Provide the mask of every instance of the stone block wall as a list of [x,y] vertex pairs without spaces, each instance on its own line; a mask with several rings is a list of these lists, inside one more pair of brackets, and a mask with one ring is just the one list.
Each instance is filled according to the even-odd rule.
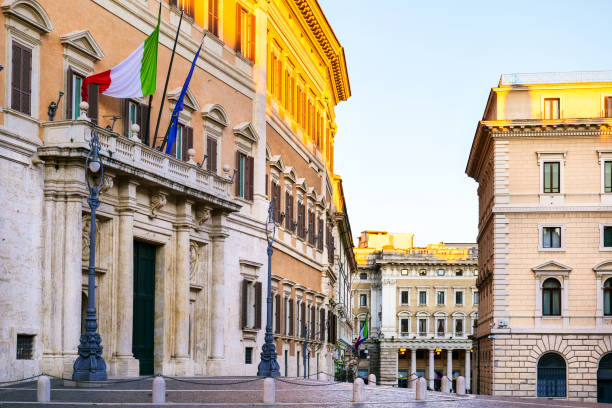
[[[540,358],[548,352],[555,352],[562,356],[566,362],[567,396],[569,400],[592,401],[597,401],[597,371],[599,362],[602,357],[612,351],[612,335],[594,334],[563,334],[553,335],[525,334],[498,335],[494,341],[493,374],[492,394],[502,396],[527,397],[535,397],[537,393],[537,365]],[[481,384],[487,382],[481,364]],[[481,388],[481,393],[488,393]]]
[[380,383],[383,385],[397,385],[398,361],[398,357],[397,348],[380,348]]

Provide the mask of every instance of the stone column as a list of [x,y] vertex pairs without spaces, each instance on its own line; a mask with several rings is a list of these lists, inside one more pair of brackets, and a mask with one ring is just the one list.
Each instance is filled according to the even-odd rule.
[[174,345],[173,358],[175,361],[175,375],[193,375],[194,366],[191,362],[189,354],[189,268],[190,270],[189,258],[190,252],[189,243],[191,211],[191,202],[185,201],[180,203],[177,209],[177,214],[179,221],[176,226],[176,251],[174,296],[174,316],[175,320],[174,329]]
[[[63,320],[62,324],[63,336],[63,374],[67,376],[72,375],[74,361],[76,360],[81,331],[81,306],[83,278],[82,263],[82,197],[79,195],[69,196],[65,205],[64,220],[64,245],[62,257],[64,269],[63,292]],[[56,234],[62,234],[59,229]]]
[[119,204],[117,208],[119,212],[118,245],[117,286],[117,344],[115,354],[111,363],[111,374],[118,376],[139,376],[139,362],[133,357],[132,346],[133,324],[134,263],[133,240],[134,210],[136,206],[136,193],[137,183],[128,181],[119,185]]
[[210,235],[212,242],[212,286],[210,291],[211,299],[210,303],[211,311],[209,331],[210,333],[210,339],[209,358],[207,363],[208,375],[222,375],[223,369],[225,338],[224,334],[226,310],[225,309],[225,267],[224,262],[225,244],[225,240],[228,236],[225,225],[226,219],[226,215],[221,213],[214,213],[212,217],[213,230]]
[[447,359],[446,376],[450,379],[452,380],[452,349],[448,349],[447,352]]
[[471,366],[470,368],[471,360],[471,353],[469,349],[465,351],[465,374],[464,372],[466,390],[469,391],[471,388]]
[[410,388],[415,388],[416,386],[416,354],[417,350],[415,349],[411,349],[411,360],[410,377],[409,379],[411,380],[410,384]]
[[428,388],[432,390],[434,389],[434,377],[435,379],[434,372],[434,351],[433,349],[429,349],[429,360],[427,378],[428,376]]
[[394,347],[380,348],[380,385],[386,385],[397,386],[398,366],[398,349]]

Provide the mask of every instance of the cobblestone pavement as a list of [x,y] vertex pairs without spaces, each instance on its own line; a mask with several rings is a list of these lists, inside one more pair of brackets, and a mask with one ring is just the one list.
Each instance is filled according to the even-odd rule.
[[[413,390],[381,386],[376,387],[366,386],[366,402],[361,404],[352,403],[352,383],[333,383],[281,377],[276,382],[276,406],[291,407],[433,407],[447,408],[481,407],[570,408],[604,406],[612,407],[612,404],[601,404],[542,399],[524,399],[469,395],[465,396],[435,392],[428,392],[426,401],[416,401]],[[263,406],[263,383],[261,379],[241,377],[190,377],[177,379],[166,378],[166,406],[179,407],[240,407]],[[53,405],[61,407],[80,407],[94,405],[104,407],[152,407],[151,400],[152,378],[136,379],[112,379],[112,384],[94,388],[76,388],[57,379],[52,380],[51,400]],[[49,406],[36,403],[36,382],[28,382],[17,385],[0,387],[0,407],[22,407]]]

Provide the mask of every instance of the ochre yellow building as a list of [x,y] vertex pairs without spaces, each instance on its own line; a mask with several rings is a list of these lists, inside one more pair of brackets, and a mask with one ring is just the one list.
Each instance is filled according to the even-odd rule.
[[612,259],[612,72],[570,72],[502,75],[498,87],[492,88],[482,119],[478,125],[467,166],[467,174],[478,182],[479,212],[479,275],[477,284],[481,295],[476,342],[478,349],[477,392],[496,395],[554,397],[591,401],[612,401],[612,353],[612,311],[611,307]]
[[358,264],[358,274],[352,284],[356,334],[366,318],[370,318],[370,339],[362,345],[358,368],[360,377],[372,373],[376,374],[379,382],[386,385],[403,385],[401,379],[427,378],[429,389],[439,389],[442,376],[453,378],[464,375],[468,391],[471,383],[472,328],[478,314],[478,292],[475,286],[477,271],[477,249],[475,244],[465,243],[441,243],[418,247],[413,246],[413,234],[369,230],[362,232],[358,247],[354,250]]

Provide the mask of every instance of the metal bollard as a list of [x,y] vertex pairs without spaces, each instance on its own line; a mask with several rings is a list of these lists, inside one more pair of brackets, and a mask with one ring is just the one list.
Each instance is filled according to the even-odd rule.
[[416,380],[416,397],[415,395],[416,400],[424,400],[426,397],[427,387],[427,383],[425,379],[426,378],[420,377]]
[[368,385],[371,386],[376,386],[376,375],[372,373],[368,375]]
[[152,403],[161,404],[165,403],[166,391],[166,385],[165,381],[162,376],[158,376],[154,378],[152,386]]
[[360,378],[356,378],[353,383],[353,402],[364,402],[365,400],[365,385],[362,379]]
[[456,394],[459,395],[464,395],[466,392],[466,382],[465,377],[461,376],[460,375],[457,379],[456,384]]
[[264,379],[263,398],[263,403],[266,404],[274,404],[275,402],[275,383],[273,378],[269,377],[268,377]]
[[441,382],[441,392],[446,393],[450,393],[451,391],[451,385],[452,385],[451,381],[447,376],[443,376]]
[[37,383],[37,401],[45,403],[50,402],[50,380],[48,376],[39,376]]

